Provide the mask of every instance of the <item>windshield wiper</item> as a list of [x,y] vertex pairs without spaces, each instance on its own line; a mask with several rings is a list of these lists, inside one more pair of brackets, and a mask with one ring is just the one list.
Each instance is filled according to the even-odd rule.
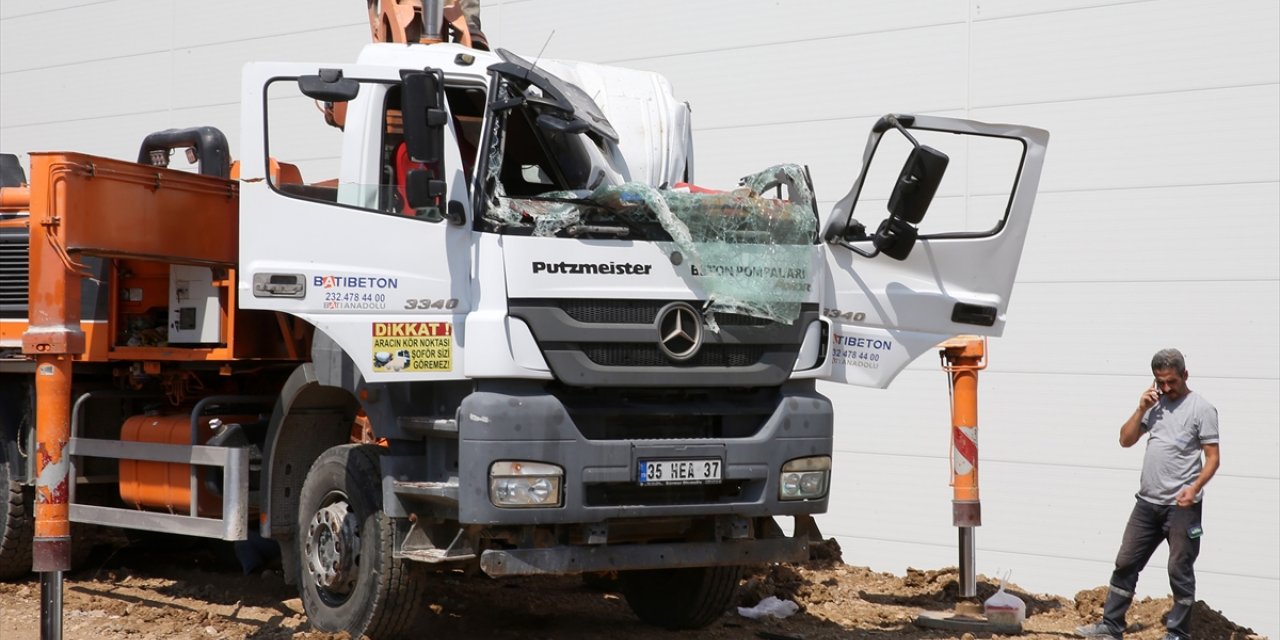
[[632,232],[632,228],[625,226],[619,226],[592,224],[575,224],[569,226],[562,230],[567,236],[576,237],[596,235],[610,235],[622,238],[629,236]]

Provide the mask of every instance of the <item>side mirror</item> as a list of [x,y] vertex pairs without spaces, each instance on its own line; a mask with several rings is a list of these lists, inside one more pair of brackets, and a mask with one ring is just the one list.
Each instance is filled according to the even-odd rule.
[[[890,128],[897,128],[912,146],[895,182],[887,203],[888,215],[871,236],[867,235],[865,227],[851,216],[829,222],[823,234],[825,242],[840,245],[864,257],[873,258],[881,253],[900,262],[909,256],[919,236],[917,225],[923,220],[940,185],[949,162],[949,157],[941,151],[919,143],[903,124],[909,125],[916,120],[914,116],[891,116],[882,118],[874,127],[873,133],[880,134]],[[855,188],[860,190],[862,182],[867,178],[870,158],[874,146],[869,146],[867,160]],[[869,252],[851,243],[871,239],[874,250]],[[846,198],[856,198],[857,190]]]
[[444,159],[444,127],[447,123],[447,114],[443,108],[444,100],[443,75],[439,70],[402,71],[401,107],[405,142],[411,160],[421,163],[438,163]]
[[893,259],[901,261],[908,257],[918,237],[918,230],[903,219],[891,216],[882,222],[872,238],[872,243],[877,251]]
[[416,211],[419,210],[435,208],[435,213],[428,212],[426,217],[439,219],[441,215],[438,209],[438,204],[447,191],[446,182],[435,178],[429,169],[414,169],[407,172],[405,187],[406,198],[408,206]]
[[360,88],[359,81],[343,77],[342,69],[321,69],[317,75],[303,76],[298,78],[299,90],[305,95],[316,100],[333,103],[349,101],[357,97]]
[[903,166],[887,205],[891,216],[913,224],[919,224],[923,219],[940,184],[949,162],[949,157],[940,151],[927,146],[915,146]]

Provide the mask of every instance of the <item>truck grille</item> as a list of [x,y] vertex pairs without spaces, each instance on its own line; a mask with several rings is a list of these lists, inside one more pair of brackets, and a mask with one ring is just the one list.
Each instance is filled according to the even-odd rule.
[[[567,385],[592,387],[777,386],[789,377],[806,328],[818,318],[816,304],[804,304],[797,322],[785,324],[741,314],[717,313],[713,317],[720,331],[704,330],[702,346],[692,358],[678,362],[669,358],[659,349],[658,313],[672,300],[511,299],[509,310],[511,316],[526,321],[556,379]],[[700,301],[688,301],[696,307],[702,306]]]
[[27,317],[29,272],[28,261],[29,241],[25,230],[0,230],[0,318],[23,318]]
[[595,507],[636,506],[659,506],[750,502],[755,500],[760,492],[758,487],[741,479],[720,484],[663,486],[647,487],[629,483],[595,483],[586,485],[584,499],[586,506]]
[[641,439],[652,440],[675,439],[729,439],[754,437],[776,411],[781,400],[776,388],[673,388],[669,389],[637,388],[584,389],[565,385],[552,385],[547,388],[560,400],[582,436],[589,440],[600,441]]
[[[670,361],[653,345],[639,344],[616,344],[612,345],[593,345],[584,347],[583,352],[591,361],[602,366],[621,367],[659,367],[672,365]],[[706,345],[692,360],[681,364],[682,367],[744,367],[758,363],[765,352],[760,346]]]
[[[555,304],[573,319],[583,323],[616,324],[651,324],[656,321],[658,313],[669,301],[635,300],[601,301],[597,300],[560,300]],[[725,313],[717,313],[713,316],[718,324],[724,326],[765,326],[773,323],[769,320],[740,314]]]

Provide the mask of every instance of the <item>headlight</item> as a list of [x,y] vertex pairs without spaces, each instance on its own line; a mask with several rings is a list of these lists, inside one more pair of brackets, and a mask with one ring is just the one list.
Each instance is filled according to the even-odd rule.
[[492,464],[489,471],[490,483],[490,497],[492,504],[498,507],[557,507],[562,504],[561,491],[564,472],[560,466],[545,463],[526,461],[499,461]]
[[826,494],[831,463],[830,456],[816,456],[791,460],[784,464],[781,470],[779,489],[779,499],[784,500],[799,500],[819,498]]

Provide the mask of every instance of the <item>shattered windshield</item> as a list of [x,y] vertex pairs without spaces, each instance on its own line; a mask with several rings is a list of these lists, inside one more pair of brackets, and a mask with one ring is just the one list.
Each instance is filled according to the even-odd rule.
[[504,49],[498,49],[496,54],[508,64],[496,66],[493,70],[512,79],[522,80],[539,89],[545,99],[552,103],[556,109],[582,123],[598,136],[617,142],[619,136],[593,99],[579,87],[562,79],[544,69],[538,69],[536,65]]
[[588,96],[579,89],[549,86],[539,70],[515,66],[494,73],[483,172],[480,230],[515,235],[637,240],[674,243],[690,266],[690,272],[708,296],[708,311],[743,314],[789,324],[796,320],[811,286],[812,246],[816,240],[817,212],[806,170],[797,165],[778,165],[743,178],[739,187],[731,191],[714,191],[687,185],[652,185],[629,180],[626,165],[614,138],[603,134],[614,130]]

